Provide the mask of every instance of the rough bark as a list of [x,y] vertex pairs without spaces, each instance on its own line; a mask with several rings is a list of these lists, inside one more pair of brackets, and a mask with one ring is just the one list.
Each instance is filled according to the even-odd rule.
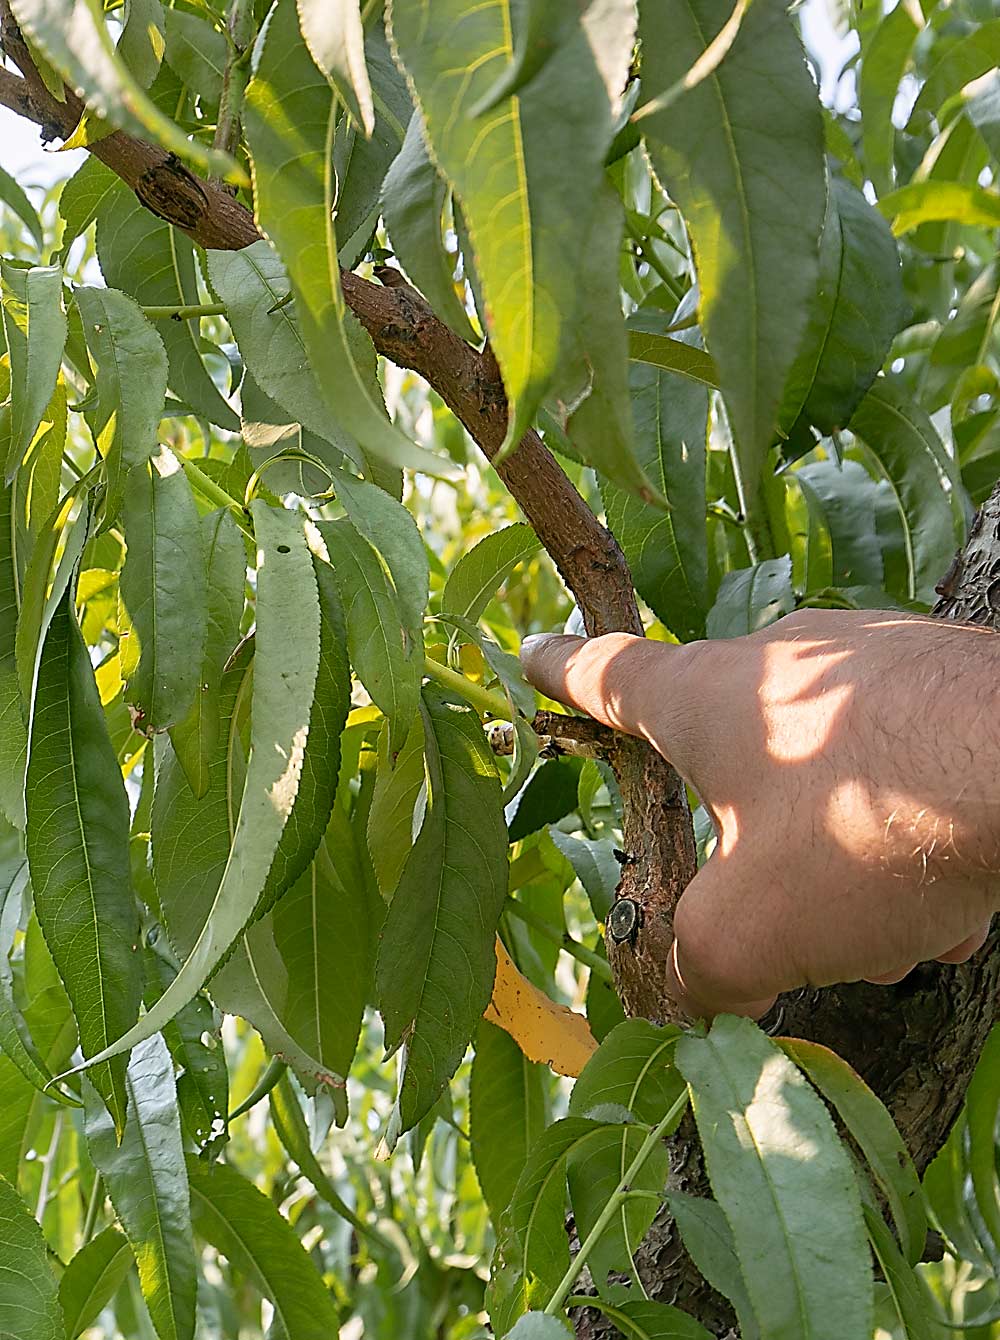
[[[845,1057],[887,1103],[920,1168],[926,1166],[949,1132],[996,1009],[1000,956],[996,932],[970,963],[961,966],[923,965],[894,989],[856,985],[798,992],[782,999],[765,1028],[820,1041]],[[662,973],[673,908],[695,868],[693,840],[684,787],[675,773],[642,743],[617,736],[607,745],[623,791],[627,856],[620,893],[638,904],[636,932],[608,948],[619,990],[629,1012],[661,1021],[671,1013]],[[381,287],[346,271],[342,276],[345,297],[383,355],[425,377],[491,459],[503,440],[508,406],[492,353],[469,347],[440,322],[420,295],[389,270]],[[529,431],[499,472],[575,596],[589,632],[642,631],[626,563],[612,536],[601,526],[536,434]],[[206,247],[234,249],[260,237],[250,212],[223,187],[196,178],[171,155],[119,131],[90,150],[130,185],[143,203]],[[935,615],[1000,628],[1000,488],[977,517],[968,545],[944,581]],[[637,1262],[651,1296],[678,1303],[721,1337],[730,1333],[734,1321],[727,1305],[700,1280],[668,1222],[659,1222],[639,1250]],[[0,39],[24,78],[0,69],[0,102],[41,125],[45,138],[64,138],[73,130],[81,109],[72,93],[60,104],[40,82],[5,4],[0,0]],[[671,1144],[672,1185],[695,1194],[709,1194],[697,1142],[684,1127]],[[594,1340],[615,1332],[594,1310],[578,1313],[577,1334]]]

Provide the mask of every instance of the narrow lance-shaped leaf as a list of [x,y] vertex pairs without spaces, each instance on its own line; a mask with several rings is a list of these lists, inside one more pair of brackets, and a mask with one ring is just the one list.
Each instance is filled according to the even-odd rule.
[[255,197],[258,221],[286,260],[305,343],[331,413],[346,432],[355,436],[366,449],[396,465],[442,474],[442,460],[412,443],[390,423],[356,366],[347,329],[356,320],[347,310],[341,286],[333,219],[334,187],[330,152],[336,107],[335,94],[312,60],[299,32],[294,0],[282,0],[271,17],[261,58],[246,95],[245,126],[254,161]]
[[425,781],[423,749],[423,722],[419,712],[415,717],[402,748],[394,755],[390,748],[388,722],[379,733],[377,773],[366,825],[368,847],[378,884],[383,896],[389,899],[395,890],[414,841],[414,826],[418,829],[423,817],[422,811],[416,812]]
[[[71,588],[54,614],[41,653],[32,718],[26,790],[27,825],[26,844],[36,913],[47,945],[71,1001],[85,1059],[106,1051],[137,1019],[140,991],[140,967],[136,947],[140,928],[130,885],[128,841],[129,809],[121,774],[107,730],[87,649],[75,619]],[[121,1134],[127,1105],[124,1058],[94,1068],[92,1079]]]
[[[919,1179],[911,1157],[889,1113],[879,1099],[850,1066],[833,1052],[816,1043],[794,1039],[781,1041],[779,1045],[796,1062],[834,1108],[863,1153],[887,1199],[904,1254],[912,1266],[921,1260],[926,1239],[927,1225]],[[991,1157],[990,1188],[992,1194],[993,1178]]]
[[161,1340],[193,1340],[195,1318],[196,1270],[191,1235],[190,1204],[171,1056],[162,1037],[153,1036],[136,1046],[129,1063],[127,1075],[129,1111],[121,1142],[90,1084],[84,1080],[87,1146],[135,1253],[143,1295]]
[[156,106],[118,56],[97,0],[15,0],[12,10],[22,30],[29,35],[60,74],[82,96],[89,109],[118,127],[144,138],[151,137],[172,152],[206,172],[222,175],[239,182],[243,176],[229,155],[190,138]]
[[624,84],[634,39],[634,7],[610,2],[591,6],[584,18],[577,14],[541,77],[482,111],[514,57],[515,12],[509,1],[470,9],[458,0],[431,2],[390,6],[390,38],[412,84],[432,154],[453,187],[471,238],[484,299],[484,317],[510,403],[505,448],[517,443],[550,387],[569,408],[592,394],[608,398],[620,414],[602,416],[603,438],[581,421],[579,450],[624,487],[652,492],[631,452],[625,373],[625,344],[616,275],[617,252],[605,256],[605,245],[621,226],[611,213],[619,207],[604,191],[604,160],[615,128],[601,61],[611,61],[619,87]]
[[[757,494],[758,478],[774,431],[781,394],[805,326],[806,311],[818,277],[818,245],[826,203],[822,118],[817,94],[794,26],[781,0],[754,0],[725,59],[708,77],[668,108],[643,120],[654,169],[681,210],[690,234],[699,278],[701,320],[707,345],[719,370],[751,505]],[[641,9],[643,96],[650,99],[683,77],[727,19],[729,11],[705,0],[672,0]],[[773,153],[775,138],[780,136],[781,152]]]
[[863,51],[859,91],[861,112],[862,142],[865,164],[880,196],[891,188],[894,171],[895,128],[892,118],[892,111],[901,81],[920,29],[909,6],[896,6],[883,18]]
[[978,1062],[966,1096],[969,1143],[968,1161],[976,1204],[994,1244],[1000,1244],[1000,1202],[998,1198],[995,1147],[995,1133],[1000,1107],[1000,1029],[993,1028]]
[[433,1104],[460,1061],[476,1023],[489,1002],[495,969],[494,933],[507,888],[506,835],[500,803],[500,782],[476,714],[428,685],[422,696],[428,785],[428,812],[387,915],[376,972],[376,993],[385,1023],[387,1049],[407,1045],[394,1129],[396,1135],[412,1127]]
[[64,1323],[58,1300],[56,1280],[48,1261],[46,1244],[40,1228],[15,1190],[6,1180],[0,1177],[0,1335],[12,1337],[29,1337],[33,1340],[65,1340]]
[[205,649],[207,617],[207,578],[200,519],[189,482],[176,456],[168,448],[161,446],[148,467],[142,465],[131,471],[125,486],[123,520],[128,550],[120,578],[120,592],[140,642],[139,662],[126,684],[126,700],[139,711],[137,728],[152,733],[184,720],[198,693]]
[[43,232],[37,213],[23,189],[9,173],[0,167],[0,201],[17,216],[26,227],[37,247],[41,249],[43,245]]
[[299,21],[303,37],[316,64],[336,88],[352,115],[363,127],[366,135],[370,136],[374,128],[375,119],[371,88],[365,61],[364,36],[361,9],[358,0],[338,0],[333,5],[324,0],[297,0]]
[[417,709],[423,665],[422,640],[416,644],[406,628],[411,624],[401,607],[400,597],[374,549],[346,517],[319,525],[344,605],[350,659],[360,680],[389,720],[393,747],[400,748]]
[[227,308],[227,317],[244,361],[255,382],[287,414],[289,422],[299,422],[304,430],[332,444],[341,453],[361,457],[355,444],[333,419],[309,360],[304,335],[292,304],[285,301],[290,293],[289,277],[283,262],[266,239],[238,251],[211,251],[207,252],[210,281]]
[[517,566],[539,551],[540,543],[531,528],[522,523],[516,523],[488,534],[460,557],[447,578],[441,599],[441,611],[455,614],[477,623],[489,603]]
[[382,186],[382,208],[393,249],[416,287],[422,292],[436,312],[461,338],[474,342],[475,335],[463,303],[457,293],[454,277],[454,258],[444,245],[442,216],[448,193],[448,186],[429,157],[424,137],[421,113],[417,109],[411,117],[402,147],[387,173]]
[[[596,1300],[594,1305],[617,1326],[626,1340],[710,1340],[710,1334],[694,1317],[671,1305],[651,1300],[636,1299],[615,1304]],[[753,1340],[752,1335],[744,1328],[742,1332],[743,1340]]]
[[66,317],[62,305],[62,272],[58,266],[21,268],[8,261],[0,262],[0,293],[2,297],[3,323],[10,363],[11,387],[10,407],[0,411],[0,455],[6,480],[10,481],[28,449],[55,389],[67,331]]
[[106,1048],[100,1059],[115,1056],[161,1029],[196,994],[237,939],[258,905],[280,837],[297,794],[319,659],[319,605],[314,574],[300,518],[258,500],[251,505],[258,545],[257,629],[253,687],[252,748],[236,829],[225,870],[195,943],[173,982],[137,1025]]
[[15,826],[23,828],[25,820],[23,791],[27,744],[27,736],[21,708],[16,661],[16,631],[20,601],[20,586],[15,545],[17,518],[13,508],[13,489],[0,479],[0,811]]
[[709,602],[707,540],[705,505],[705,458],[708,423],[708,389],[694,381],[679,379],[642,363],[634,363],[629,373],[637,451],[642,466],[672,507],[666,513],[608,483],[601,484],[609,527],[623,547],[637,589],[664,624],[683,642],[702,635]]
[[218,742],[220,726],[219,692],[224,665],[239,639],[240,622],[244,606],[246,556],[243,539],[231,513],[225,508],[199,519],[200,540],[204,555],[204,570],[207,588],[205,644],[194,702],[188,714],[171,729],[170,736],[174,750],[196,797],[203,797],[209,786],[208,768]]
[[850,429],[865,445],[887,478],[896,500],[903,529],[908,589],[899,593],[905,597],[933,600],[933,588],[947,568],[956,547],[964,541],[966,522],[964,495],[956,463],[945,449],[927,413],[894,378],[878,378],[851,419]]
[[98,405],[90,414],[90,422],[107,469],[109,515],[116,514],[129,470],[149,459],[156,447],[156,435],[164,403],[167,381],[167,362],[162,342],[133,300],[117,290],[81,286],[74,292],[84,325],[88,347],[98,367],[96,385]]
[[907,314],[897,248],[884,219],[850,183],[838,178],[832,181],[820,253],[820,283],[799,356],[790,372],[781,414],[789,426],[800,411],[825,434],[846,425],[880,369],[893,338],[904,323]]
[[720,1206],[713,1199],[672,1192],[667,1201],[686,1249],[699,1272],[710,1286],[732,1303],[738,1319],[742,1340],[760,1340],[760,1333],[747,1292],[742,1270],[737,1254],[732,1230]]
[[188,1168],[195,1229],[233,1264],[274,1306],[274,1324],[288,1340],[325,1340],[338,1333],[339,1319],[330,1291],[291,1226],[260,1190],[231,1167],[221,1164],[207,1164],[189,1157]]
[[514,1040],[494,1025],[483,1020],[478,1027],[470,1084],[470,1140],[477,1177],[495,1227],[499,1229],[501,1215],[511,1200],[522,1168],[545,1126],[545,1075],[542,1067],[526,1058]]
[[72,1340],[94,1323],[100,1313],[116,1294],[133,1264],[134,1258],[128,1239],[116,1228],[107,1228],[82,1247],[67,1265],[59,1284],[59,1302],[64,1316],[68,1340]]
[[[687,1034],[677,1043],[677,1065],[690,1086],[693,1108],[714,1193],[731,1226],[748,1293],[763,1334],[778,1340],[842,1340],[846,1336],[869,1336],[872,1328],[872,1282],[858,1190],[851,1163],[822,1101],[790,1061],[749,1020],[720,1015],[705,1038]],[[816,1206],[825,1207],[817,1219]]]
[[[125,183],[113,175],[110,188],[93,207],[97,216],[96,249],[105,283],[126,293],[142,306],[174,306],[199,304],[200,298],[193,244],[185,234],[147,209]],[[205,347],[199,319],[179,320],[172,316],[157,320],[153,326],[167,353],[169,388],[192,412],[227,430],[239,429],[238,416],[213,381],[202,356]],[[222,36],[209,29],[210,36]],[[171,16],[181,11],[167,10]]]

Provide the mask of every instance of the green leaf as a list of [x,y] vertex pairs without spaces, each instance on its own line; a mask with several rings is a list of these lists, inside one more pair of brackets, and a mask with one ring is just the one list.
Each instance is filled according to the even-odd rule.
[[302,43],[292,0],[282,0],[270,18],[264,49],[246,96],[245,127],[254,161],[256,218],[286,262],[306,347],[330,412],[345,432],[354,436],[367,450],[393,464],[442,474],[441,459],[413,444],[389,422],[356,364],[349,329],[355,323],[342,294],[332,214],[334,187],[330,149],[335,121],[336,97]]
[[43,235],[41,223],[37,213],[25,192],[13,177],[0,167],[0,202],[13,212],[22,222],[38,248],[41,249],[43,245]]
[[[679,1309],[667,1304],[650,1300],[628,1301],[614,1305],[595,1299],[593,1304],[617,1326],[626,1340],[710,1340],[710,1333],[693,1318]],[[751,1339],[744,1330],[744,1340]]]
[[[848,1154],[841,1144],[825,1106],[792,1063],[748,1020],[724,1015],[717,1018],[707,1036],[686,1035],[677,1043],[677,1065],[690,1086],[694,1113],[713,1190],[731,1226],[750,1298],[762,1333],[777,1340],[840,1340],[872,1334],[872,1283],[858,1190]],[[821,1222],[816,1217],[816,1206],[823,1205]]]
[[865,164],[878,193],[882,195],[890,188],[894,174],[895,127],[891,116],[899,87],[920,30],[911,10],[906,6],[896,6],[881,21],[864,49],[859,88],[859,98],[862,115],[862,143]]
[[554,825],[549,828],[549,835],[557,848],[566,857],[587,893],[595,918],[600,922],[605,922],[621,878],[622,868],[614,854],[614,844],[612,839],[591,840],[578,834],[567,834]]
[[356,447],[331,419],[329,409],[308,359],[305,342],[293,306],[285,300],[291,290],[284,264],[265,239],[239,251],[208,251],[208,269],[212,285],[227,308],[227,316],[242,356],[257,385],[287,414],[290,420],[350,456],[358,455]]
[[336,521],[318,523],[344,604],[350,658],[359,679],[388,718],[394,747],[400,748],[417,710],[423,666],[422,639],[417,643],[406,630],[413,625],[404,610],[397,590],[374,548],[346,517]]
[[375,240],[383,181],[405,138],[406,128],[413,114],[413,105],[404,75],[394,64],[385,35],[383,21],[369,24],[365,37],[365,57],[371,85],[375,114],[373,133],[367,139],[352,116],[340,116],[333,142],[333,166],[337,181],[337,218],[339,257],[344,268],[355,266]]
[[636,1120],[650,1126],[659,1122],[683,1091],[684,1085],[674,1063],[674,1052],[681,1033],[674,1025],[658,1027],[643,1019],[631,1019],[615,1028],[594,1054],[575,1083],[570,1099],[569,1110],[571,1115],[585,1116],[594,1114],[595,1109],[614,1107],[626,1110]]
[[221,1007],[248,1019],[260,1033],[270,1051],[288,1060],[310,1091],[317,1085],[329,1088],[340,1124],[347,1118],[345,1080],[355,1053],[365,1005],[371,999],[373,968],[382,908],[372,905],[362,880],[351,870],[357,859],[350,850],[353,839],[342,811],[338,809],[311,866],[270,912],[248,931],[239,950],[213,981],[212,992]]
[[128,551],[120,577],[120,593],[142,648],[137,665],[125,684],[126,701],[137,709],[137,728],[152,734],[185,719],[200,693],[202,663],[205,653],[207,616],[207,579],[200,520],[191,487],[177,457],[167,448],[161,446],[148,467],[141,465],[130,472],[124,489],[123,522]]
[[221,1164],[207,1164],[189,1158],[188,1165],[193,1215],[198,1232],[229,1259],[238,1271],[268,1298],[275,1308],[274,1325],[287,1340],[327,1340],[338,1332],[339,1320],[330,1292],[292,1228],[266,1196],[233,1169]]
[[25,821],[23,792],[27,745],[27,734],[22,714],[16,660],[16,631],[21,594],[17,544],[18,522],[12,487],[0,480],[0,812],[17,827],[23,828]]
[[[177,1069],[177,1100],[184,1132],[196,1145],[199,1153],[213,1153],[228,1141],[228,1073],[224,1048],[220,1045],[218,1017],[209,1001],[199,994],[165,1027],[163,1035]],[[147,1006],[159,997],[176,975],[174,968],[151,946],[145,951],[146,985],[145,997]]]
[[256,643],[253,684],[252,749],[233,842],[224,874],[196,940],[174,981],[137,1025],[106,1048],[101,1060],[118,1054],[160,1030],[195,995],[234,944],[256,908],[297,791],[319,661],[320,619],[315,577],[300,518],[258,500],[251,505],[258,545]]
[[127,1081],[129,1108],[124,1132],[120,1139],[88,1081],[84,1082],[87,1146],[135,1254],[143,1296],[161,1340],[192,1340],[195,1325],[196,1267],[191,1238],[190,1205],[172,1061],[164,1039],[155,1035],[137,1045],[128,1064]]
[[309,1130],[291,1082],[287,1074],[279,1079],[269,1095],[270,1114],[276,1132],[287,1153],[323,1200],[362,1237],[384,1242],[376,1231],[368,1227],[340,1196],[329,1177],[323,1170],[311,1148]]
[[[1000,1105],[1000,1029],[993,1027],[978,1062],[966,1095],[966,1113],[969,1137],[968,1161],[976,1203],[986,1228],[995,1244],[1000,1244],[1000,1204],[998,1200],[995,1146],[995,1137]],[[914,1264],[913,1257],[909,1255],[910,1264]]]
[[9,483],[25,456],[55,391],[68,326],[62,304],[62,272],[58,266],[23,268],[8,260],[0,264],[0,295],[2,299],[3,325],[10,362],[11,396],[9,410],[0,416],[0,449],[5,477]]
[[478,622],[492,599],[518,566],[539,551],[540,543],[531,528],[523,523],[515,523],[488,534],[460,557],[447,578],[441,598],[441,611],[459,615],[473,622]]
[[[193,244],[187,236],[146,209],[127,186],[116,178],[112,190],[102,199],[97,210],[96,247],[106,284],[122,290],[142,306],[179,306],[202,302],[197,278]],[[201,338],[199,319],[179,320],[169,317],[154,323],[167,355],[170,389],[192,412],[225,429],[238,432],[239,418],[214,383],[201,356],[206,342]]]
[[[57,505],[36,537],[21,585],[21,605],[15,637],[15,655],[22,703],[31,703],[37,660],[48,625],[73,576],[85,542],[89,516],[85,500],[74,520],[75,506],[72,489]],[[52,569],[58,547],[64,541],[62,553],[53,575]]]
[[[642,467],[672,508],[668,512],[650,505],[608,483],[601,484],[608,524],[626,555],[636,588],[661,621],[683,642],[703,635],[709,602],[707,540],[705,513],[705,456],[708,427],[709,392],[695,381],[680,381],[650,365],[636,362],[629,371],[637,454]],[[683,344],[679,347],[700,355],[702,350]]]
[[336,796],[341,757],[340,739],[350,706],[351,685],[343,610],[332,571],[316,559],[313,564],[320,606],[320,635],[319,658],[306,736],[301,752],[300,773],[295,797],[279,840],[254,917],[265,914],[306,871],[323,840]]
[[1000,17],[976,24],[973,30],[944,47],[943,53],[928,69],[923,85],[911,111],[907,129],[913,133],[925,114],[937,112],[945,101],[975,79],[994,70],[997,65],[997,53],[1000,48]]
[[907,393],[897,380],[878,377],[849,423],[850,429],[865,445],[892,488],[902,522],[907,576],[905,596],[933,602],[935,585],[947,569],[955,550],[964,542],[966,527],[964,496],[957,465],[945,449],[928,415]]
[[426,297],[437,315],[465,340],[475,343],[476,337],[454,280],[455,258],[446,248],[442,234],[444,208],[448,197],[448,184],[440,175],[429,157],[425,143],[420,112],[415,110],[411,118],[402,147],[387,172],[382,187],[382,210],[392,246],[412,282]]
[[[659,1122],[684,1090],[684,1084],[673,1063],[673,1053],[680,1031],[674,1027],[657,1028],[643,1020],[630,1020],[614,1029],[588,1063],[575,1085],[570,1100],[570,1115],[598,1117],[611,1111],[626,1112],[642,1126],[611,1127],[579,1157],[570,1156],[568,1162],[570,1193],[581,1239],[585,1238],[641,1146],[646,1127]],[[631,1271],[631,1255],[651,1224],[657,1208],[652,1200],[626,1200],[587,1262],[598,1286],[603,1290],[609,1271]],[[666,1149],[656,1149],[634,1183],[636,1188],[657,1192],[663,1189],[667,1174]]]
[[518,841],[549,824],[554,824],[575,810],[578,802],[578,784],[582,763],[579,758],[563,757],[547,760],[533,775],[517,801],[517,809],[509,821],[509,837],[511,842]]
[[[93,1058],[133,1025],[137,1017],[140,991],[140,967],[136,951],[138,920],[130,885],[128,843],[129,809],[121,774],[107,730],[87,649],[75,619],[71,588],[54,614],[41,653],[32,718],[26,790],[27,825],[26,844],[36,912],[50,952],[74,1008],[84,1058]],[[92,1078],[120,1133],[125,1125],[125,1060],[96,1067]]]
[[217,747],[220,729],[220,683],[225,663],[238,642],[244,603],[246,556],[243,539],[230,511],[222,508],[200,519],[200,545],[204,554],[204,573],[207,586],[207,617],[204,654],[200,665],[194,702],[188,714],[171,729],[170,736],[174,751],[197,798],[203,797],[209,786],[209,765]]
[[629,327],[629,359],[667,371],[673,372],[711,389],[720,389],[720,379],[713,358],[701,348],[655,331],[639,328],[635,323],[640,320],[644,326],[649,323],[649,314],[639,313],[633,317]]
[[472,1155],[477,1177],[495,1228],[499,1232],[501,1216],[512,1198],[520,1173],[545,1126],[546,1100],[545,1074],[542,1066],[527,1059],[515,1041],[507,1033],[483,1019],[478,1026],[470,1082],[470,1107],[469,1126]]
[[[61,253],[64,257],[70,246],[100,215],[107,200],[121,193],[121,183],[117,175],[95,157],[87,156],[83,164],[64,184],[59,197],[59,215],[64,224],[61,240]],[[168,14],[177,12],[169,9]]]
[[898,237],[912,231],[928,221],[954,221],[961,224],[993,229],[1000,225],[1000,193],[978,186],[951,181],[928,180],[908,184],[878,200],[878,209],[891,223],[893,234]]
[[339,0],[332,5],[323,0],[297,0],[298,15],[303,38],[315,63],[337,90],[351,114],[369,137],[373,132],[375,120],[372,92],[365,61],[364,31],[359,0]]
[[367,843],[379,888],[387,900],[394,893],[413,845],[415,809],[425,781],[423,723],[419,712],[415,717],[402,747],[395,755],[391,754],[388,724],[384,725],[379,734],[377,773],[367,823]]
[[896,245],[881,216],[868,204],[861,192],[844,180],[836,177],[832,182],[820,252],[820,284],[800,354],[790,373],[782,413],[789,424],[800,412],[825,434],[846,425],[883,364],[892,339],[905,322],[907,312]]
[[[15,1065],[24,1077],[39,1090],[44,1090],[51,1080],[51,1076],[34,1043],[15,998],[13,973],[9,958],[21,917],[22,896],[27,879],[27,868],[23,863],[8,882],[6,869],[0,893],[0,1048]],[[52,1098],[64,1098],[58,1091],[49,1091]]]
[[163,411],[167,382],[167,361],[162,342],[133,299],[118,290],[82,286],[75,291],[89,350],[97,366],[97,408],[90,411],[89,419],[99,451],[104,458],[108,484],[107,515],[116,515],[123,494],[126,477],[133,467],[144,464],[156,450],[159,421]]
[[67,1340],[73,1340],[96,1321],[101,1311],[112,1300],[128,1274],[134,1259],[128,1239],[116,1228],[107,1228],[83,1246],[69,1262],[59,1283],[58,1299],[65,1319]]
[[457,1066],[490,997],[495,970],[494,937],[507,886],[507,839],[500,802],[500,788],[495,766],[476,713],[428,685],[422,696],[428,788],[427,813],[386,918],[376,970],[376,996],[384,1019],[386,1050],[395,1051],[405,1040],[406,1054],[397,1108],[396,1135],[412,1127],[433,1104]]
[[224,79],[227,48],[225,36],[206,18],[175,8],[165,10],[165,26],[166,42],[164,60],[186,87],[209,105],[217,106],[220,101]]
[[546,1305],[570,1264],[569,1241],[565,1231],[566,1185],[566,1161],[572,1151],[579,1151],[581,1157],[609,1128],[607,1124],[574,1116],[562,1119],[549,1126],[535,1142],[524,1165],[502,1225],[491,1286],[490,1313],[495,1330],[502,1334],[524,1310]]
[[766,560],[750,568],[727,572],[723,578],[714,604],[708,614],[706,627],[708,637],[713,639],[744,636],[765,627],[795,607],[795,597],[791,582],[792,564],[788,555],[779,558]]
[[964,1113],[960,1113],[947,1139],[924,1174],[923,1187],[932,1221],[941,1233],[953,1255],[974,1265],[976,1269],[988,1274],[992,1270],[982,1244],[970,1223],[969,1198],[966,1193],[969,1186],[968,1167],[964,1148],[967,1135],[967,1126]]
[[30,1336],[31,1340],[65,1340],[64,1323],[58,1300],[56,1281],[48,1262],[46,1245],[39,1227],[12,1186],[0,1177],[0,1335],[14,1339]]
[[338,498],[355,528],[368,542],[379,556],[391,579],[401,613],[408,651],[423,649],[423,620],[428,601],[429,573],[428,559],[421,534],[411,512],[382,488],[362,480],[343,470],[336,470],[332,477]]
[[116,48],[117,54],[141,88],[148,89],[156,77],[164,54],[165,14],[160,0],[130,0],[125,21]]
[[39,47],[47,59],[83,99],[88,109],[116,127],[157,143],[205,173],[225,176],[230,181],[241,182],[244,176],[229,156],[185,135],[179,126],[159,110],[116,52],[97,0],[16,0],[12,9],[20,27]]
[[711,1287],[731,1302],[739,1320],[742,1340],[760,1340],[760,1333],[754,1316],[736,1249],[732,1230],[720,1206],[712,1199],[693,1196],[674,1191],[668,1195],[668,1203],[685,1247],[697,1269]]
[[[805,327],[807,308],[818,280],[818,244],[826,203],[822,118],[815,85],[807,69],[797,34],[782,0],[754,0],[727,55],[714,72],[667,109],[643,120],[653,167],[684,216],[694,252],[700,289],[700,318],[708,349],[718,368],[749,496],[756,497],[758,478],[775,429],[781,396]],[[706,0],[673,0],[643,9],[640,26],[643,54],[643,96],[652,97],[684,76],[725,22],[729,11]],[[780,137],[781,153],[774,154],[775,137]]]
[[903,1256],[876,1208],[866,1203],[863,1208],[870,1241],[888,1288],[893,1305],[907,1340],[942,1340],[945,1335],[955,1333],[945,1330],[936,1323],[933,1304],[927,1288],[922,1279]]
[[540,1312],[532,1312],[521,1317],[507,1334],[504,1340],[564,1340],[569,1333],[568,1325],[564,1319],[558,1319]]
[[[844,1060],[828,1049],[816,1043],[798,1040],[782,1040],[779,1044],[832,1105],[861,1150],[887,1199],[905,1257],[913,1265],[920,1261],[924,1249],[927,1227],[920,1183],[911,1157],[889,1113],[875,1094]],[[992,1196],[993,1178],[991,1151],[990,1168],[990,1190]]]
[[[390,39],[416,94],[432,156],[452,185],[473,243],[477,273],[483,289],[487,330],[501,370],[510,405],[505,448],[519,441],[568,355],[579,374],[577,343],[586,331],[595,387],[612,387],[616,364],[624,386],[624,348],[617,285],[594,286],[579,282],[582,272],[589,276],[589,250],[604,241],[609,197],[603,193],[604,160],[616,127],[600,62],[613,61],[623,84],[634,37],[632,6],[615,6],[614,19],[602,27],[597,9],[585,15],[548,63],[545,80],[535,80],[487,111],[478,110],[514,57],[513,22],[510,2],[470,9],[459,0],[395,5],[389,8]],[[646,486],[629,452],[627,422],[613,427],[621,439],[619,450],[610,454],[601,467],[625,487]],[[572,389],[555,388],[567,404],[591,389],[575,380]]]
[[975,82],[972,88],[964,91],[965,108],[969,119],[986,143],[994,160],[1000,159],[1000,71],[996,71]]

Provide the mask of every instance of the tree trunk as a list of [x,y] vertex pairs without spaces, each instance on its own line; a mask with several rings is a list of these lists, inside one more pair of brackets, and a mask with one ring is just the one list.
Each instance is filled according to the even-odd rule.
[[[947,1137],[996,1011],[1000,958],[996,933],[971,961],[961,966],[922,965],[893,989],[863,984],[797,992],[784,998],[762,1025],[772,1031],[820,1041],[847,1059],[885,1101],[922,1170]],[[672,769],[641,741],[618,736],[610,749],[623,796],[626,862],[618,895],[638,904],[637,929],[632,937],[608,946],[616,982],[628,1012],[660,1021],[671,1017],[664,972],[673,908],[695,869],[694,846],[684,786]],[[573,593],[591,635],[613,631],[642,632],[627,565],[615,540],[596,519],[536,434],[531,431],[498,470]],[[494,358],[465,344],[437,319],[421,296],[389,269],[380,288],[347,271],[342,276],[345,298],[370,333],[378,352],[424,376],[491,459],[500,447],[506,428],[506,400]],[[142,203],[206,247],[236,249],[260,236],[250,213],[219,184],[197,179],[173,155],[118,131],[89,148],[133,189]],[[1000,488],[977,516],[968,545],[943,582],[936,616],[1000,628]],[[657,1222],[636,1256],[649,1295],[683,1306],[719,1337],[732,1333],[734,1321],[727,1303],[707,1287],[692,1266],[669,1222]],[[69,90],[65,102],[55,101],[40,79],[4,0],[0,0],[0,44],[24,77],[0,69],[0,103],[41,125],[46,139],[71,135],[82,108]],[[691,1123],[671,1141],[671,1186],[696,1194],[710,1193]],[[579,1312],[576,1333],[591,1340],[616,1333],[593,1309]]]

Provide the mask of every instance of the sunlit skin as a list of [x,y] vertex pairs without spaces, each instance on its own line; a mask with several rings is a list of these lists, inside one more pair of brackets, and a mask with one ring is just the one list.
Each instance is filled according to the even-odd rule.
[[860,980],[897,982],[921,961],[963,962],[982,945],[1000,901],[1000,637],[989,631],[894,613],[803,610],[752,636],[678,647],[619,634],[589,640],[558,636],[528,639],[521,651],[526,676],[544,693],[622,731],[645,738],[676,767],[710,810],[719,837],[716,851],[684,892],[676,910],[671,982],[678,1004],[693,1018],[728,1011],[760,1017],[783,990]]

